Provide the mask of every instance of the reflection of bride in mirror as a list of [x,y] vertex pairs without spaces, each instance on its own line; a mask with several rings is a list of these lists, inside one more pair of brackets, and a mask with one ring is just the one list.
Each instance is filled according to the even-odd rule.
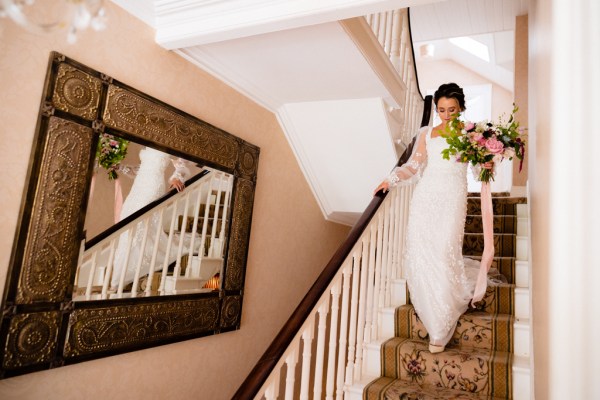
[[[119,219],[123,220],[135,212],[166,193],[165,172],[170,163],[175,170],[168,180],[169,189],[174,188],[181,192],[184,188],[184,181],[190,177],[189,161],[179,158],[173,158],[168,154],[145,146],[139,153],[140,161],[139,168],[135,168],[128,174],[134,174],[133,184],[121,210]],[[124,232],[120,237],[115,254],[114,265],[111,281],[111,287],[115,290],[121,281],[125,284],[132,282],[134,278],[135,268],[139,261],[144,229],[142,224],[138,224],[131,240],[131,249],[128,253],[129,232]],[[160,229],[159,234],[157,259],[155,265],[159,269],[166,254],[166,247],[167,235]],[[154,215],[149,221],[149,225],[147,242],[154,241],[153,232],[157,231],[158,215]],[[153,248],[147,243],[144,247],[142,265],[150,265]]]

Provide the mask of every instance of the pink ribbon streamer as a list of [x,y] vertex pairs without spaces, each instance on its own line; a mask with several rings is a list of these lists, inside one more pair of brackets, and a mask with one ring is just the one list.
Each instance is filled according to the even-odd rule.
[[121,210],[123,205],[123,197],[121,185],[119,180],[118,178],[114,180],[115,186],[114,212],[114,222],[117,223],[120,221]]
[[473,298],[471,304],[472,306],[483,298],[486,292],[487,286],[487,274],[490,268],[493,259],[494,253],[493,222],[493,212],[491,190],[489,182],[482,182],[481,195],[481,209],[483,226],[484,242],[484,249],[481,260],[479,273],[475,287]]

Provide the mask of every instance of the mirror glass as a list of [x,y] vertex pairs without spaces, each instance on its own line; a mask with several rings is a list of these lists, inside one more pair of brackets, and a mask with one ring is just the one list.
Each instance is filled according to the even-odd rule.
[[104,132],[99,137],[94,170],[85,222],[86,239],[77,269],[73,301],[96,300],[207,292],[219,288],[219,278],[223,265],[231,202],[232,176],[213,168],[204,168],[193,162]]

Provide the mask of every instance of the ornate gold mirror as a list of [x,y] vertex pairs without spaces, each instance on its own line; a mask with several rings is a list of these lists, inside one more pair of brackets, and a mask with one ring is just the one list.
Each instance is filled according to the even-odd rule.
[[[46,78],[23,201],[12,252],[3,304],[0,337],[3,344],[1,377],[7,377],[120,353],[237,329],[240,322],[246,261],[259,152],[257,147],[58,53],[52,53]],[[99,139],[104,135],[137,143],[140,149],[146,148],[166,154],[173,159],[184,159],[198,168],[198,181],[208,174],[217,176],[206,189],[195,189],[201,195],[197,201],[200,208],[204,194],[206,215],[209,219],[209,208],[218,208],[211,227],[213,240],[211,245],[189,246],[187,273],[180,264],[174,276],[185,277],[193,271],[194,259],[210,252],[221,256],[218,285],[208,290],[182,290],[171,292],[172,296],[148,289],[132,296],[100,295],[80,301],[78,267],[91,246],[84,230]],[[214,188],[228,187],[215,182],[229,182],[229,189],[217,189],[228,202],[221,201]],[[110,229],[125,230],[126,218]],[[160,199],[150,203],[149,208],[166,200]],[[99,233],[94,240],[99,243],[104,237]],[[181,193],[194,192],[191,185]],[[149,267],[147,276],[153,276],[153,269]],[[225,236],[218,237],[217,230],[221,230]]]

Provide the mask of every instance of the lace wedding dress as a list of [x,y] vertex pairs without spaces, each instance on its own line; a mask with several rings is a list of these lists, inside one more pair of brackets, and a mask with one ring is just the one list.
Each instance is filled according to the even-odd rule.
[[408,222],[403,265],[405,270],[411,299],[417,314],[428,331],[431,345],[445,346],[452,336],[458,319],[467,309],[472,297],[479,269],[479,261],[462,257],[462,248],[466,213],[467,181],[467,164],[443,159],[441,153],[448,145],[443,137],[431,137],[432,128],[426,127],[420,131],[411,157],[405,165],[394,169],[388,180],[393,185],[411,182],[418,180],[413,193]]
[[[186,161],[180,158],[172,160],[170,155],[146,146],[139,154],[141,162],[130,191],[123,205],[120,216],[120,220],[124,219],[166,193],[165,170],[172,162],[176,170],[169,180],[176,178],[183,182],[189,177],[190,173]],[[138,224],[135,231],[128,260],[127,259],[127,244],[130,236],[127,231],[120,236],[117,248],[115,252],[114,265],[111,281],[111,287],[116,288],[119,283],[123,269],[127,263],[124,279],[124,283],[133,282],[135,270],[140,258],[144,229],[143,224]],[[149,221],[148,238],[142,257],[142,267],[140,271],[140,276],[145,275],[151,262],[154,241],[159,221],[159,216],[155,214]],[[166,253],[166,242],[168,238],[161,228],[159,234],[159,249],[154,270],[161,269]],[[174,258],[173,254],[170,258]]]

